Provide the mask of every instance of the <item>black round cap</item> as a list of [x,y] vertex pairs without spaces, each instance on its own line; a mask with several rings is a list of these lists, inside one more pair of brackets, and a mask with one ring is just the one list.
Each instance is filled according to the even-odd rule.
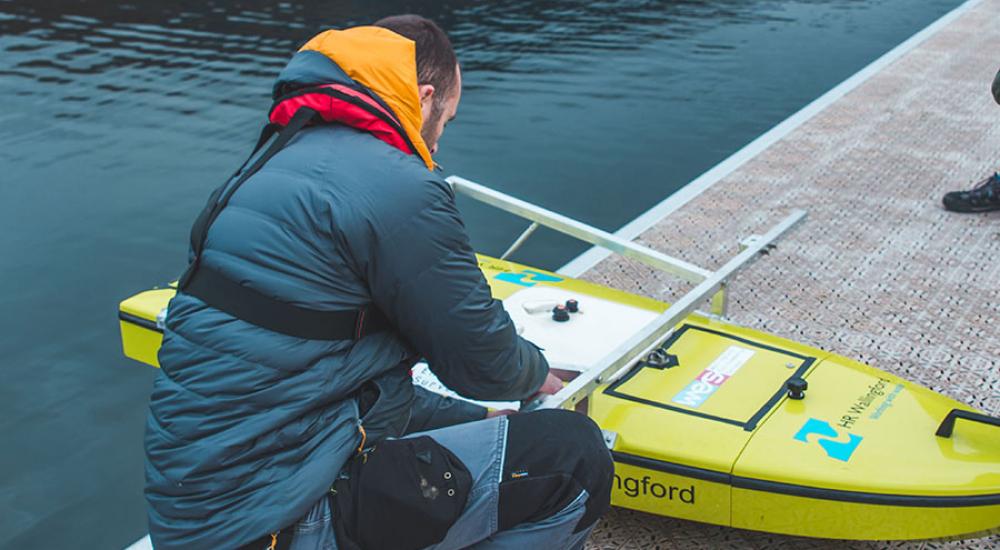
[[558,305],[553,308],[552,313],[552,317],[554,321],[560,322],[564,322],[570,320],[570,314],[565,305]]
[[794,377],[789,379],[786,383],[787,394],[790,399],[798,400],[804,398],[806,389],[808,388],[808,384],[805,379],[798,377]]

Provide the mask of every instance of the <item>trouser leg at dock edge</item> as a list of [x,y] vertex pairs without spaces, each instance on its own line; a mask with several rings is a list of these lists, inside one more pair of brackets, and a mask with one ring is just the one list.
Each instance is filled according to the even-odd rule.
[[[408,436],[428,436],[453,453],[468,469],[472,478],[472,486],[464,508],[441,542],[429,547],[434,550],[473,548],[480,550],[523,550],[527,548],[580,549],[597,521],[609,508],[614,465],[596,423],[585,416],[565,410],[546,410],[461,424]],[[336,549],[329,499],[323,499],[296,525],[291,550]]]

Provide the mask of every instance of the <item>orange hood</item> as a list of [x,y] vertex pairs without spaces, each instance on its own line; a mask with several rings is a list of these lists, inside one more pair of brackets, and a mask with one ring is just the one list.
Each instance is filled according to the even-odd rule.
[[423,121],[418,91],[415,42],[382,27],[363,26],[340,30],[329,30],[316,35],[303,46],[300,51],[314,51],[322,54],[331,60],[353,80],[363,85],[377,95],[393,112],[419,155],[429,170],[433,170],[434,164],[429,151],[420,133]]

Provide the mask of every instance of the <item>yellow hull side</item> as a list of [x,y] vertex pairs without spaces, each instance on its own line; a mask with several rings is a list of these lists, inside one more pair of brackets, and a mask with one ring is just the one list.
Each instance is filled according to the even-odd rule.
[[[594,393],[587,402],[588,412],[602,428],[618,435],[613,449],[616,465],[612,502],[616,506],[705,523],[793,535],[836,539],[889,540],[974,537],[1000,530],[1000,440],[994,427],[960,421],[952,438],[935,438],[932,430],[949,409],[964,406],[927,389],[840,356],[757,331],[693,315],[684,321],[667,346],[680,362],[671,369],[642,368]],[[669,307],[665,303],[505,261],[480,256],[480,265],[496,299],[505,299],[526,288],[549,287],[657,313]],[[123,351],[127,357],[155,366],[162,337],[154,321],[176,291],[168,288],[144,292],[126,300],[120,306]],[[734,353],[741,357],[738,370],[708,398],[696,403],[678,399],[690,382],[721,357]],[[826,437],[834,445],[860,440],[847,458],[826,456],[815,435],[795,441],[796,430],[811,418],[827,421],[836,435]],[[787,400],[781,386],[793,374],[807,379],[811,386],[804,401]],[[862,499],[897,494],[911,499],[907,505],[878,504],[843,499],[862,492]],[[959,506],[918,506],[912,497],[974,499]],[[828,496],[821,499],[794,493],[802,488]]]
[[732,527],[799,536],[855,540],[905,540],[973,538],[999,532],[1000,505],[944,508],[930,507],[890,506],[818,499],[738,488],[732,488]]

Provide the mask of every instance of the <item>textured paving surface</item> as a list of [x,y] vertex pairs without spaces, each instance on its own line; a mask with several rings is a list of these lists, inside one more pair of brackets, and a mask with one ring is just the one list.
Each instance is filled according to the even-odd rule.
[[[994,415],[1000,415],[1000,214],[956,215],[940,208],[940,197],[946,191],[969,187],[1000,166],[1000,109],[989,95],[989,85],[1000,63],[1000,0],[985,0],[926,41],[639,237],[643,244],[714,269],[736,252],[737,238],[765,230],[795,208],[807,209],[810,217],[782,240],[777,250],[738,275],[731,287],[730,317],[734,322],[843,354],[917,382]],[[587,548],[1000,548],[1000,536],[957,543],[853,543],[792,538],[717,527],[614,509],[597,528]],[[607,259],[584,276],[597,282],[669,301],[688,288],[646,268],[622,259]]]

